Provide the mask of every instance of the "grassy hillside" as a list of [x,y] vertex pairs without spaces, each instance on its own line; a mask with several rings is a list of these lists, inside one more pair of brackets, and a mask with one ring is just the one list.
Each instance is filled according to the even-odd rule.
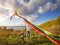
[[60,36],[60,16],[58,17],[54,20],[51,20],[44,23],[40,25],[40,27],[52,33],[53,34],[58,35],[56,36]]
[[45,28],[50,27],[54,25],[60,25],[60,16],[58,17],[54,20],[51,20],[44,23],[40,25],[41,28]]

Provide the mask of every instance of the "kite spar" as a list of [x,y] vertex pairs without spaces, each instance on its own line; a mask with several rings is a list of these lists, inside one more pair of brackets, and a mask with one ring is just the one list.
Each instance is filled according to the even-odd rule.
[[[17,11],[15,11],[13,16],[15,16],[15,15],[19,17],[27,24],[31,27],[37,32],[41,35],[44,36],[57,45],[60,45],[60,41],[57,40],[51,37],[44,32],[33,24],[24,18],[20,16],[15,12]],[[11,18],[12,20],[12,17]]]

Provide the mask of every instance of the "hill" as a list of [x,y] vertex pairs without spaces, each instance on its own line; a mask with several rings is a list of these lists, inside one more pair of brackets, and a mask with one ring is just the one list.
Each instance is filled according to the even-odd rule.
[[49,32],[51,32],[53,34],[60,36],[60,16],[58,17],[54,20],[51,20],[44,23],[39,26],[40,27],[44,29]]

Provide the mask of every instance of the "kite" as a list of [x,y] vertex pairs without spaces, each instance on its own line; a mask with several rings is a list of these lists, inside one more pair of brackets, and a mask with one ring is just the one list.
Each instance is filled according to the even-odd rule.
[[18,15],[16,11],[15,11],[12,17],[10,17],[11,20],[13,16],[17,16],[21,18],[22,18],[23,21],[25,21],[25,23],[29,25],[31,27],[37,32],[41,35],[44,36],[57,45],[60,45],[60,41],[57,40],[48,35],[47,33],[40,28],[39,28],[27,20],[21,16]]

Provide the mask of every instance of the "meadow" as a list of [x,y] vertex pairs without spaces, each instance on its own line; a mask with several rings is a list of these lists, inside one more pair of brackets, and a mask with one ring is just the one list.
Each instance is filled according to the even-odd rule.
[[[24,33],[24,40],[23,40],[20,38],[21,30],[13,30],[13,29],[8,29],[7,31],[6,27],[4,27],[2,28],[2,27],[0,27],[0,45],[56,45],[49,40],[46,37],[40,35],[40,34],[38,34],[36,31],[33,30],[33,29],[30,30],[30,37],[29,38],[26,36],[26,29],[22,30],[23,33]],[[60,16],[55,19],[55,20],[50,20],[50,21],[48,21],[38,26],[38,27],[43,28],[45,30],[49,32],[52,33],[52,35],[50,35],[51,37],[56,39],[60,41]],[[54,34],[54,35],[53,34]]]
[[26,37],[26,30],[23,30],[24,34],[24,41],[19,37],[21,36],[19,36],[21,31],[19,30],[20,31],[14,30],[10,30],[2,29],[4,30],[0,29],[0,45],[56,45],[50,41],[45,37],[40,35],[36,32],[33,30],[30,31],[30,38]]

